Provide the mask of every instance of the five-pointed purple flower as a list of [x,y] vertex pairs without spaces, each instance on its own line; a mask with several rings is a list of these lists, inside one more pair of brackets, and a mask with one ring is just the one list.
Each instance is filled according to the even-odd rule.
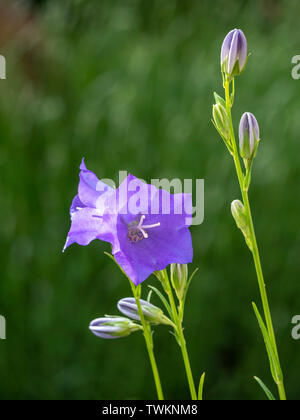
[[[137,285],[143,281],[152,273],[157,270],[162,270],[172,263],[179,263],[183,264],[191,262],[193,257],[193,250],[190,232],[188,228],[191,224],[192,204],[191,194],[171,194],[166,191],[145,183],[131,175],[124,180],[117,190],[108,187],[101,195],[92,194],[91,190],[100,182],[90,171],[84,173],[89,188],[87,196],[91,197],[90,202],[86,198],[84,203],[86,207],[75,206],[75,210],[72,214],[72,224],[65,248],[75,241],[81,245],[87,245],[92,239],[98,239],[112,243],[112,252],[116,261],[133,283]],[[79,198],[82,202],[82,197],[79,189]],[[86,184],[83,189],[86,195]],[[74,211],[73,203],[70,211]]]

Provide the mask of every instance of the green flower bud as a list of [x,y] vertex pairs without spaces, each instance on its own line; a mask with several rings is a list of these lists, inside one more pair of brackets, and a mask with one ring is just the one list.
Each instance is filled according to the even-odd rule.
[[216,104],[220,103],[222,105],[226,108],[226,101],[220,96],[215,92],[214,91],[214,96]]
[[174,289],[179,300],[182,300],[183,297],[186,289],[188,278],[188,268],[187,264],[171,264],[170,268],[171,276],[171,282]]
[[247,218],[245,210],[243,203],[240,200],[236,200],[232,202],[231,207],[232,214],[235,220],[238,227],[242,230],[246,228],[248,224]]
[[[170,324],[170,320],[166,317],[161,309],[151,304],[150,302],[140,299],[141,308],[144,316],[145,320],[154,324]],[[128,297],[130,298],[124,298],[119,301],[117,306],[120,311],[121,312],[128,317],[138,321],[140,321],[140,318],[135,298]]]
[[244,205],[243,204],[240,200],[236,200],[232,202],[231,207],[231,211],[236,223],[238,227],[242,232],[245,238],[247,244],[251,251],[252,251],[252,245],[249,227],[248,220]]
[[108,339],[112,339],[124,337],[129,335],[133,332],[142,329],[142,327],[131,320],[127,318],[123,317],[115,317],[110,316],[106,317],[98,318],[91,322],[89,328],[92,333],[97,336],[101,338]]
[[222,136],[223,140],[229,143],[230,141],[230,122],[226,109],[221,103],[222,102],[219,102],[214,105],[213,106],[213,121],[215,125],[216,128],[221,136]]

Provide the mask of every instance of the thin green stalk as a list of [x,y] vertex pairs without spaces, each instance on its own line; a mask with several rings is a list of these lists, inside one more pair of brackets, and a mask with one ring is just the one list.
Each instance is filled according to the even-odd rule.
[[[182,319],[179,315],[176,306],[171,286],[168,274],[164,271],[165,282],[164,282],[166,290],[169,300],[176,328],[177,337],[181,350],[185,368],[189,386],[192,400],[197,400],[197,394],[195,386],[191,368],[188,354],[185,340],[183,332]],[[183,314],[183,307],[181,303],[180,308],[180,314]]]
[[129,280],[132,290],[133,294],[135,298],[141,322],[143,328],[143,332],[149,357],[153,373],[157,394],[159,400],[164,400],[164,398],[160,380],[160,378],[155,358],[153,348],[153,343],[151,329],[149,323],[145,320],[140,301],[140,286],[135,287],[131,281]]
[[[230,91],[230,82],[226,79],[224,84],[225,92],[226,107],[230,123],[231,143],[233,152],[232,154],[234,161],[245,209],[247,216],[250,233],[250,238],[252,246],[252,252],[257,276],[261,298],[268,332],[272,344],[277,358],[280,370],[281,370],[280,365],[278,352],[272,319],[268,299],[260,258],[252,216],[248,194],[248,189],[244,187],[244,177],[238,153],[232,121]],[[286,400],[286,396],[283,382],[281,381],[277,383],[279,394],[281,400]]]

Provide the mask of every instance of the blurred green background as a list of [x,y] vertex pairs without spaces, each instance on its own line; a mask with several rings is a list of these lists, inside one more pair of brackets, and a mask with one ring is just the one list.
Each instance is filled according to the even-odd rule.
[[[251,306],[252,299],[260,303],[255,273],[250,254],[230,215],[230,202],[240,196],[232,161],[210,122],[213,90],[222,94],[219,60],[220,47],[226,33],[234,27],[241,27],[246,34],[251,55],[245,73],[237,80],[234,119],[237,125],[243,111],[252,111],[259,121],[263,140],[256,161],[250,195],[289,398],[300,399],[300,343],[291,339],[291,318],[300,312],[299,254],[300,244],[298,181],[300,174],[299,116],[300,82],[291,78],[291,57],[300,53],[299,0],[240,1],[152,0],[49,1],[32,2],[0,1],[0,51],[7,59],[7,79],[0,81],[0,219],[0,310],[7,320],[7,339],[0,342],[0,399],[154,399],[156,395],[142,335],[137,333],[119,341],[104,341],[93,336],[86,327],[93,318],[106,314],[117,314],[116,301],[131,294],[128,283],[104,252],[109,247],[98,241],[85,248],[74,244],[65,254],[61,252],[69,226],[69,206],[77,190],[79,164],[84,155],[88,167],[100,177],[118,179],[118,170],[126,170],[149,181],[153,178],[205,178],[205,222],[192,228],[195,255],[193,267],[200,267],[190,290],[185,317],[185,331],[196,382],[206,370],[205,399],[264,399],[264,394],[252,378],[257,374],[274,391],[263,342]],[[190,398],[179,350],[167,327],[156,327],[155,348],[166,398]],[[152,276],[144,284],[144,296],[148,285],[158,282]]]

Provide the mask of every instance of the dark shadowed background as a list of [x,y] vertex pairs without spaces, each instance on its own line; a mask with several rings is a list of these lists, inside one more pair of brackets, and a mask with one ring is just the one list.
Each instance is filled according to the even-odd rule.
[[[204,370],[207,374],[204,397],[208,399],[264,399],[264,394],[252,378],[257,374],[275,393],[262,340],[251,306],[252,299],[260,303],[255,273],[250,254],[230,215],[230,202],[240,196],[232,161],[210,121],[214,90],[222,94],[219,60],[220,47],[227,32],[237,26],[246,33],[251,54],[245,73],[237,80],[234,119],[236,125],[243,111],[253,111],[260,124],[262,140],[256,161],[250,195],[285,377],[288,396],[298,400],[300,381],[300,343],[291,339],[291,318],[300,312],[299,254],[300,250],[300,201],[298,182],[300,175],[300,82],[291,78],[291,58],[300,53],[299,1],[123,0],[50,0],[33,2],[0,1],[0,52],[7,60],[7,80],[0,80],[0,244],[0,312],[7,318],[7,340],[0,340],[0,398],[31,399],[149,399],[157,397],[142,335],[137,333],[125,339],[110,341],[98,340],[86,328],[93,318],[106,314],[117,314],[116,301],[130,295],[129,284],[110,259],[102,253],[110,247],[98,241],[87,247],[72,245],[65,254],[61,252],[69,226],[69,206],[77,189],[79,164],[84,155],[88,167],[102,177],[118,180],[118,170],[126,170],[149,181],[153,178],[205,178],[205,223],[192,229],[195,258],[191,268],[200,267],[191,287],[185,314],[185,331],[196,382]],[[179,350],[167,326],[155,329],[155,347],[166,398],[190,398]],[[144,297],[149,285],[158,282],[153,276],[144,283]]]

